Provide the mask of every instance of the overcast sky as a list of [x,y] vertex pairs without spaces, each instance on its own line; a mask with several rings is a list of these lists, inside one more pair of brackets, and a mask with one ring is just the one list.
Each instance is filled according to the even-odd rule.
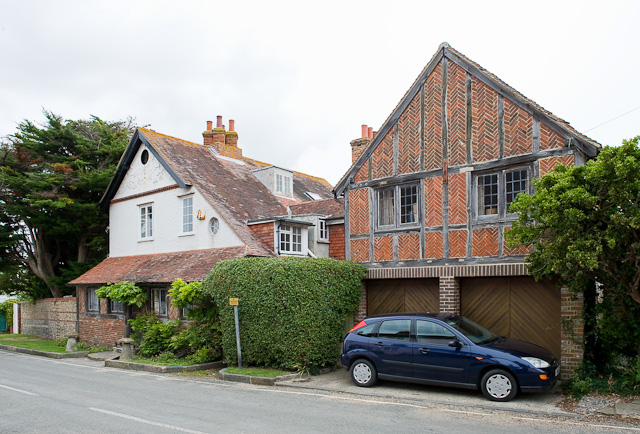
[[451,1],[235,1],[60,1],[0,0],[0,137],[15,132],[17,124],[24,119],[43,122],[43,108],[69,119],[85,119],[92,115],[111,121],[134,117],[138,125],[200,144],[207,121],[221,114],[225,125],[234,118],[244,156],[326,178],[333,186],[351,165],[349,141],[359,137],[362,123],[378,129],[444,41],[546,109],[572,124],[576,129],[604,145],[619,145],[623,139],[640,135],[640,1]]

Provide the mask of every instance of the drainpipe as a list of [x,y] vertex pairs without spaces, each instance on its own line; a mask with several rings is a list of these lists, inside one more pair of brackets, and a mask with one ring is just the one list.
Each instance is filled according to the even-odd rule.
[[281,222],[279,219],[278,222],[276,233],[276,251],[278,256],[280,256],[280,242],[279,244],[280,236],[280,232]]

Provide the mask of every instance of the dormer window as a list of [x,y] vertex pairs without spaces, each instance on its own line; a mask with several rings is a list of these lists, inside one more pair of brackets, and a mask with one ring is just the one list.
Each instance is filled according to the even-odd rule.
[[328,242],[329,240],[329,236],[327,224],[326,220],[322,219],[319,220],[318,231],[318,239],[319,241]]
[[280,173],[276,173],[276,194],[287,196],[291,196],[291,176],[284,174]]
[[279,228],[279,253],[286,255],[306,255],[307,246],[303,239],[303,229],[301,226],[297,226],[286,224],[282,224]]

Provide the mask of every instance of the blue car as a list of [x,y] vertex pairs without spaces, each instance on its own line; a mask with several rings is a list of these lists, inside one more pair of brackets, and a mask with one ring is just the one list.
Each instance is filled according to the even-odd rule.
[[556,383],[560,368],[558,360],[550,351],[533,344],[496,335],[465,317],[451,314],[441,313],[437,314],[392,314],[367,317],[351,329],[345,338],[341,360],[356,385],[365,387],[374,385],[378,379],[475,389],[480,389],[487,398],[494,401],[508,401],[514,398],[518,392],[539,392],[551,389]]

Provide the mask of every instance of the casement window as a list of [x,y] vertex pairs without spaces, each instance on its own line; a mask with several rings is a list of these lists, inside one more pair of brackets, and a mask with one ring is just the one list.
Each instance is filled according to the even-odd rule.
[[284,174],[280,173],[276,173],[276,193],[287,196],[291,196],[292,193],[291,176]]
[[281,225],[279,229],[280,233],[279,238],[280,253],[289,254],[302,254],[302,228],[298,226],[285,225]]
[[530,171],[527,167],[479,175],[476,176],[474,185],[476,197],[476,214],[478,218],[488,218],[492,216],[499,217],[505,217],[509,214],[508,209],[511,204],[519,193],[529,193],[529,185]]
[[87,289],[86,300],[86,310],[89,312],[99,312],[99,300],[96,293],[96,289],[94,288],[89,288]]
[[182,233],[193,233],[193,196],[182,197]]
[[318,239],[319,241],[328,242],[329,240],[329,235],[328,228],[326,220],[321,219],[319,220],[318,231]]
[[153,236],[153,215],[152,204],[147,204],[139,207],[140,209],[140,239],[151,239]]
[[377,190],[377,214],[376,225],[378,229],[388,229],[412,226],[416,226],[418,222],[418,186],[414,184],[409,185],[403,185]]
[[123,307],[123,303],[115,300],[110,299],[109,309],[110,313],[123,313],[124,311]]
[[168,312],[167,307],[166,289],[160,289],[156,288],[151,290],[151,297],[150,301],[152,310],[159,316],[167,316]]

